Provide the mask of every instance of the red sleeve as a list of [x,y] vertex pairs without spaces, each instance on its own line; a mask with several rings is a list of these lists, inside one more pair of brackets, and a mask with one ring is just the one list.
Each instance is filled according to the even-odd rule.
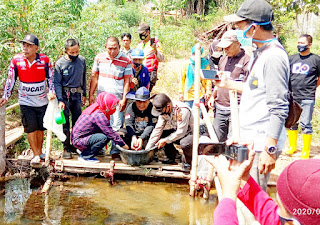
[[237,225],[239,224],[237,216],[236,204],[233,199],[227,198],[223,198],[219,203],[214,212],[214,225],[227,225],[225,224],[232,225]]
[[261,225],[281,225],[279,217],[277,213],[278,207],[276,203],[269,196],[266,192],[262,190],[260,186],[256,183],[251,176],[244,187],[238,192],[238,197],[244,204],[253,214],[257,220]]

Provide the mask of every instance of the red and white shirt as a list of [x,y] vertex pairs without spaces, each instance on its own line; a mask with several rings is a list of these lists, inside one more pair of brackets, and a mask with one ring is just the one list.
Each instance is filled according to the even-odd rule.
[[7,100],[11,96],[17,77],[19,77],[19,104],[24,105],[36,107],[40,107],[48,104],[48,101],[46,91],[46,77],[48,80],[49,92],[54,93],[53,77],[53,73],[52,66],[47,56],[43,54],[37,54],[36,58],[31,64],[21,53],[14,56],[11,62],[9,70],[8,76],[4,90],[3,98]]

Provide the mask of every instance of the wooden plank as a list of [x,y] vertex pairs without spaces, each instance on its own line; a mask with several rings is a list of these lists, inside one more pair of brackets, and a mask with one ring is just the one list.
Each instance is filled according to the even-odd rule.
[[5,108],[6,107],[2,106],[0,108],[0,176],[2,176],[2,175],[5,170],[6,166],[6,156],[5,139],[5,119],[6,113]]
[[18,107],[19,105],[19,103],[16,103],[6,108],[6,112],[7,112]]
[[15,128],[10,131],[8,135],[6,133],[5,142],[5,146],[6,148],[11,145],[18,141],[22,136],[24,132],[24,130],[23,126],[22,126]]

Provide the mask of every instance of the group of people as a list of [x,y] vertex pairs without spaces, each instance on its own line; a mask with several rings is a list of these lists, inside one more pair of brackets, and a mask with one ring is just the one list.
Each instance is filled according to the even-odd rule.
[[[109,140],[104,141],[104,145],[112,139],[112,146],[111,153],[114,159],[119,158],[119,151],[115,148],[116,144],[128,148],[124,143],[117,132],[122,128],[124,121],[123,111],[127,108],[127,95],[135,95],[138,89],[143,87],[142,91],[145,97],[156,83],[159,63],[164,60],[161,44],[158,39],[151,37],[151,30],[149,24],[143,23],[137,29],[141,40],[136,49],[130,49],[131,37],[130,33],[124,33],[121,37],[124,48],[120,49],[119,39],[115,37],[108,37],[105,44],[106,51],[97,55],[94,60],[89,93],[89,107],[82,113],[82,106],[86,104],[87,90],[86,62],[84,57],[80,55],[80,43],[75,39],[68,39],[65,43],[65,54],[55,63],[54,68],[46,55],[38,53],[39,39],[33,34],[26,35],[22,42],[22,53],[15,55],[11,61],[8,76],[0,102],[0,106],[4,105],[11,95],[17,78],[19,78],[19,88],[18,92],[24,130],[27,134],[27,138],[34,155],[31,163],[36,164],[41,161],[43,138],[43,118],[47,107],[48,101],[57,98],[59,107],[64,113],[67,122],[63,125],[63,131],[67,138],[63,143],[64,147],[63,158],[72,158],[72,154],[78,148],[81,152],[80,159],[87,161],[97,161],[92,153],[96,148],[97,143],[103,139],[100,135],[92,135],[98,133],[105,134]],[[142,106],[138,101],[134,102],[134,107],[130,107],[131,111],[140,108],[142,113],[148,108],[148,98],[139,102],[147,102]],[[139,132],[144,130],[146,122],[145,117],[138,117],[134,125],[139,128]],[[86,116],[93,117],[91,123],[84,127],[82,123]],[[136,147],[140,142],[140,136],[132,135]],[[70,116],[72,120],[72,131],[70,131]],[[92,133],[84,133],[87,127]],[[155,118],[150,118],[152,123],[156,123]],[[97,99],[95,102],[95,93],[97,89]],[[85,118],[84,122],[91,121]],[[103,117],[97,112],[102,112]]]
[[[214,118],[213,127],[220,142],[224,142],[231,137],[231,128],[229,90],[236,90],[238,94],[240,129],[241,140],[247,143],[251,142],[249,160],[241,164],[220,156],[211,162],[216,169],[222,185],[224,200],[219,203],[215,220],[215,224],[225,224],[224,221],[237,221],[234,211],[225,208],[234,208],[236,196],[245,203],[261,224],[284,224],[288,221],[299,221],[303,224],[317,224],[320,220],[316,217],[302,217],[297,207],[315,210],[313,214],[319,213],[319,201],[311,201],[310,189],[320,188],[319,160],[297,161],[290,165],[280,176],[278,182],[279,208],[265,194],[270,174],[286,140],[285,122],[289,111],[288,92],[292,92],[294,100],[300,103],[303,110],[300,119],[303,136],[303,148],[301,158],[308,159],[311,145],[312,129],[311,121],[315,99],[315,91],[319,84],[320,64],[320,57],[310,51],[312,44],[312,37],[307,34],[300,35],[297,47],[299,53],[289,57],[284,48],[274,35],[272,23],[273,17],[272,7],[264,0],[246,0],[235,14],[225,17],[225,20],[234,24],[234,30],[226,31],[220,40],[214,40],[209,49],[209,56],[201,58],[201,69],[218,70],[220,80],[207,80],[200,78],[200,100],[214,110]],[[69,38],[65,44],[65,55],[58,60],[53,68],[47,56],[37,53],[39,42],[35,35],[28,35],[22,40],[24,52],[13,57],[0,106],[6,103],[12,92],[16,78],[19,78],[19,100],[24,128],[35,156],[32,162],[38,163],[42,152],[43,132],[43,116],[49,99],[58,98],[60,108],[64,110],[66,121],[63,129],[68,138],[64,143],[64,158],[71,158],[71,152],[78,148],[81,152],[79,159],[84,162],[99,162],[96,156],[101,153],[108,142],[112,142],[110,153],[113,159],[119,159],[119,151],[115,146],[135,150],[157,148],[164,148],[167,158],[163,163],[175,163],[178,152],[173,144],[179,144],[183,151],[186,165],[191,164],[192,160],[193,121],[195,65],[195,47],[191,51],[190,58],[181,68],[179,88],[179,101],[175,101],[163,93],[151,96],[150,92],[156,83],[159,62],[163,61],[164,57],[160,42],[152,37],[149,25],[144,23],[139,26],[138,31],[141,40],[136,49],[130,49],[131,35],[125,32],[121,37],[122,48],[117,37],[107,37],[105,45],[106,51],[97,55],[94,60],[89,93],[89,106],[81,114],[81,107],[86,101],[86,66],[85,59],[79,55],[80,49],[79,41]],[[290,146],[286,153],[293,154],[297,149],[297,124],[288,131]],[[70,134],[69,112],[72,118],[72,130]],[[252,48],[252,54],[247,54],[244,48]],[[316,199],[320,199],[317,191],[313,193]],[[48,80],[48,94],[46,94],[46,80]],[[120,131],[125,123],[125,132]],[[297,189],[299,185],[303,185],[303,189]],[[96,101],[94,96],[97,89]],[[299,172],[302,167],[304,172]]]

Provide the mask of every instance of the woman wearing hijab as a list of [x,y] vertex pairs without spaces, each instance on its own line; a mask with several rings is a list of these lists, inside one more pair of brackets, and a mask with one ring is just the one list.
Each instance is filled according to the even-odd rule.
[[219,42],[219,40],[213,40],[209,48],[209,53],[206,57],[207,61],[208,59],[209,65],[211,70],[216,70],[218,69],[218,65],[219,61],[223,54],[223,49],[219,47],[217,47],[217,45]]
[[116,111],[116,107],[120,101],[113,95],[105,92],[101,92],[97,97],[97,101],[93,104],[83,111],[72,130],[71,138],[72,144],[82,152],[78,159],[79,161],[90,162],[100,162],[95,157],[99,152],[110,140],[122,147],[126,149],[130,149],[124,142],[118,134],[111,128],[109,120],[111,115]]
[[[191,57],[182,67],[180,76],[179,89],[179,100],[184,102],[191,108],[192,108],[194,99],[194,93],[195,63],[195,45],[192,49],[191,53]],[[201,78],[200,79],[200,101],[204,102],[204,98],[209,100],[211,93],[211,88],[212,84],[210,80],[205,80]],[[209,63],[206,59],[202,58],[201,59],[201,69],[210,69],[209,67]],[[201,46],[201,54],[203,53],[203,49]]]

